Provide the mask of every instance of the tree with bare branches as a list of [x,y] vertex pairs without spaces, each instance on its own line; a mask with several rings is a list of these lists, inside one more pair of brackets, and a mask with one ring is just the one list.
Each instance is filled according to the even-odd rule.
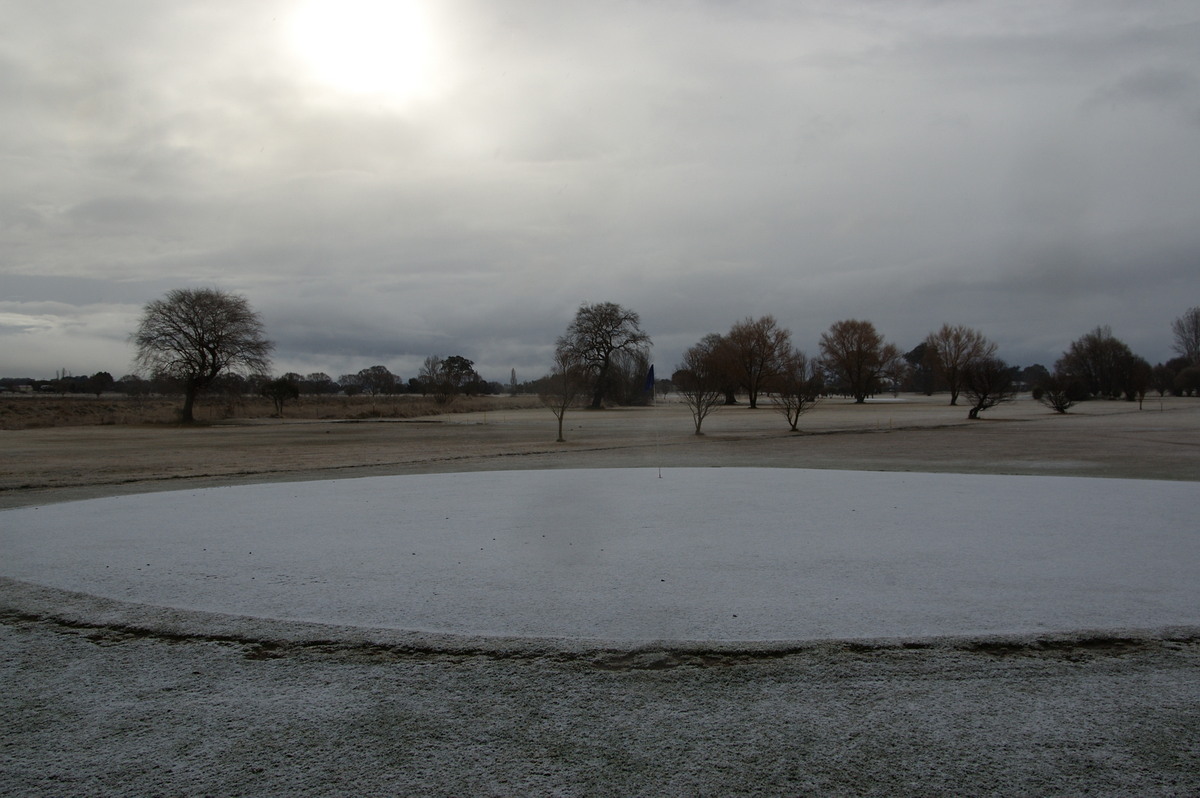
[[994,356],[997,346],[976,330],[962,325],[943,324],[939,330],[926,338],[926,355],[930,360],[934,370],[950,391],[950,405],[956,405],[963,386],[966,370],[974,363]]
[[640,315],[613,302],[582,304],[564,335],[557,340],[555,348],[566,352],[570,361],[578,364],[589,373],[592,397],[591,408],[599,409],[612,388],[614,366],[632,359],[638,362],[647,359],[652,339],[640,328]]
[[1186,358],[1192,366],[1200,366],[1200,306],[1190,308],[1180,317],[1174,320],[1172,324],[1172,331],[1174,338],[1173,348],[1182,357]]
[[1059,414],[1065,414],[1077,402],[1080,395],[1086,393],[1081,385],[1075,380],[1063,374],[1049,374],[1033,387],[1031,394],[1035,400]]
[[747,392],[750,409],[756,408],[759,395],[770,381],[780,373],[784,360],[791,351],[791,334],[789,330],[780,327],[773,316],[767,315],[756,320],[748,318],[734,325],[725,337],[728,347],[728,364],[741,387]]
[[718,405],[722,404],[725,394],[721,359],[722,336],[710,333],[698,343],[685,351],[681,362],[670,379],[693,415],[695,434],[702,435],[701,428],[704,420]]
[[780,371],[772,381],[770,387],[770,394],[776,410],[786,418],[791,431],[797,431],[799,417],[818,403],[823,386],[823,381],[814,366],[802,351],[793,349],[782,359]]
[[244,297],[214,289],[176,289],[146,305],[137,328],[130,338],[137,350],[134,363],[152,377],[165,377],[180,381],[184,390],[184,402],[180,420],[187,423],[194,421],[194,402],[221,374],[243,374],[249,376],[263,376],[268,371],[273,344],[265,338],[261,320]]
[[555,351],[554,362],[551,373],[539,381],[538,396],[543,405],[551,410],[558,422],[556,442],[564,442],[563,428],[566,410],[576,406],[587,390],[588,372],[584,363],[569,349],[560,348]]
[[1118,398],[1123,395],[1125,386],[1125,375],[1129,368],[1134,356],[1128,345],[1114,336],[1110,327],[1103,324],[1072,343],[1055,365],[1055,372],[1077,380],[1085,386],[1088,394],[1105,398]]
[[895,345],[887,342],[876,330],[872,322],[852,319],[835,322],[827,332],[822,334],[820,341],[823,366],[845,391],[855,398],[856,403],[862,403],[881,388],[883,379],[902,355]]
[[272,400],[275,408],[275,416],[282,419],[286,401],[297,400],[301,394],[299,388],[294,380],[287,375],[276,379],[272,380],[263,385],[260,391],[261,395]]
[[716,378],[720,384],[723,397],[722,405],[731,406],[738,404],[737,393],[742,387],[738,374],[736,363],[737,353],[728,336],[713,333],[705,337],[704,342],[709,351],[708,358]]
[[967,418],[974,420],[979,418],[979,413],[1002,403],[1012,401],[1016,395],[1014,384],[1013,371],[1003,360],[993,357],[987,357],[971,362],[963,372],[963,394],[973,403]]

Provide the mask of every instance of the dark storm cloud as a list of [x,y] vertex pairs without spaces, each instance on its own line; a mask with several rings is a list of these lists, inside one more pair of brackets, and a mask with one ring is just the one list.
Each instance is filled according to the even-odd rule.
[[905,350],[945,321],[979,326],[1014,362],[1051,361],[1074,338],[1103,323],[1152,361],[1169,357],[1169,321],[1194,304],[1200,100],[1200,15],[1193,3],[622,3],[586,6],[535,1],[495,4],[466,0],[426,5],[440,59],[425,94],[400,100],[322,85],[289,38],[294,3],[3,3],[8,30],[0,35],[0,154],[7,178],[0,187],[0,371],[47,374],[58,368],[122,370],[130,355],[125,338],[143,303],[180,284],[214,286],[248,295],[277,343],[276,370],[347,372],[380,362],[409,377],[426,354],[464,354],[493,379],[544,372],[553,343],[582,301],[617,301],[639,311],[666,372],[687,345],[746,316],[774,314],[812,354],[821,332],[842,317],[868,318]]

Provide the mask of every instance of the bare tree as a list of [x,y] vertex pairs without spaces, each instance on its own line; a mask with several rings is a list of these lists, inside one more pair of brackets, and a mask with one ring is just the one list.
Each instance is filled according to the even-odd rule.
[[779,374],[773,379],[770,388],[770,393],[775,409],[785,417],[792,432],[797,430],[798,420],[801,415],[811,409],[818,402],[823,386],[823,381],[804,353],[793,349],[783,358]]
[[723,397],[723,405],[732,406],[738,404],[737,395],[742,386],[738,374],[738,369],[736,363],[736,352],[728,336],[713,333],[705,337],[702,342],[710,351],[710,358],[714,374],[720,384]]
[[1190,309],[1172,323],[1172,330],[1175,340],[1172,348],[1182,357],[1186,358],[1192,366],[1200,366],[1200,306],[1190,308]]
[[723,338],[717,334],[710,334],[686,351],[671,379],[693,416],[696,435],[701,435],[702,422],[725,398],[720,348],[723,344]]
[[424,360],[419,370],[417,379],[423,396],[432,391],[435,391],[437,385],[441,378],[443,363],[443,359],[437,355],[429,355]]
[[538,398],[556,417],[558,424],[557,442],[564,442],[563,427],[565,414],[568,409],[575,406],[586,391],[588,374],[586,367],[569,349],[558,348],[555,353],[553,367],[551,373],[539,381]]
[[935,388],[935,369],[931,360],[929,344],[927,338],[903,356],[903,360],[909,365],[909,382],[912,390],[920,392],[927,396],[931,396]]
[[260,376],[268,371],[273,344],[263,337],[264,328],[258,315],[244,297],[212,289],[175,289],[146,305],[138,327],[130,337],[137,350],[135,360],[136,366],[154,376],[164,376],[181,381],[184,389],[184,405],[181,411],[182,422],[193,422],[194,401],[223,373]]
[[1137,401],[1139,409],[1142,409],[1145,396],[1152,386],[1154,378],[1153,367],[1142,357],[1132,354],[1122,362],[1120,381],[1122,391],[1127,401]]
[[973,363],[982,359],[994,357],[997,347],[977,330],[961,325],[944,324],[939,330],[926,338],[926,356],[930,358],[935,372],[946,384],[950,392],[950,405],[956,405],[961,391],[965,372]]
[[978,419],[979,413],[1002,403],[1012,401],[1017,394],[1014,385],[1013,370],[1002,360],[992,356],[974,361],[964,370],[963,394],[973,403],[968,415],[968,419]]
[[1172,389],[1176,372],[1167,365],[1160,363],[1152,367],[1152,380],[1151,385],[1160,397]]
[[750,409],[756,408],[758,396],[772,379],[780,373],[784,360],[791,350],[791,334],[789,330],[780,327],[772,316],[768,315],[755,320],[748,318],[734,325],[726,336],[728,364],[741,387],[747,391]]
[[1045,376],[1032,390],[1032,395],[1035,400],[1058,413],[1065,414],[1075,404],[1078,392],[1082,390],[1075,381],[1065,375],[1054,374]]
[[610,390],[614,362],[618,353],[637,358],[645,358],[652,340],[641,328],[638,314],[611,302],[581,305],[574,319],[556,343],[556,348],[567,353],[571,362],[579,363],[590,375],[592,398],[591,407],[599,410]]
[[426,381],[438,404],[450,404],[461,391],[470,394],[475,386],[482,380],[474,369],[474,362],[460,355],[454,355],[443,359],[435,355],[426,358],[421,373],[422,379]]
[[1126,344],[1113,336],[1111,328],[1106,325],[1097,328],[1073,342],[1055,365],[1055,372],[1080,380],[1090,395],[1108,398],[1119,398],[1124,392],[1124,376],[1134,355]]
[[302,393],[313,394],[328,394],[336,392],[337,386],[329,375],[323,372],[312,372],[299,381],[298,386]]
[[282,419],[285,401],[298,399],[300,395],[300,389],[294,380],[289,378],[290,374],[265,383],[260,390],[261,395],[272,400],[275,408],[275,415]]
[[822,334],[820,342],[824,367],[858,403],[863,403],[867,397],[878,391],[884,378],[901,354],[896,346],[885,341],[870,321],[852,320],[837,321],[827,332]]
[[1180,370],[1174,377],[1172,389],[1175,394],[1179,396],[1187,396],[1200,395],[1200,366],[1189,366]]
[[621,405],[646,405],[653,400],[652,384],[649,383],[652,368],[647,351],[630,353],[618,350],[613,353],[608,372],[605,400]]

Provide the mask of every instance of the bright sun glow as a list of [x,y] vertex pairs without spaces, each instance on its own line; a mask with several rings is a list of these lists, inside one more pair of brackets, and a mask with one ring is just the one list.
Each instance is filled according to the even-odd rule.
[[402,0],[311,0],[299,10],[292,23],[292,40],[300,56],[316,80],[338,91],[402,104],[432,92],[434,50],[428,20],[417,2]]

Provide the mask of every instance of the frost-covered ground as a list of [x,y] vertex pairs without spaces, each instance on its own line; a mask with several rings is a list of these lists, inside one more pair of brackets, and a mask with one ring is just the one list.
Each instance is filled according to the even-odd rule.
[[4,512],[2,576],[127,602],[252,617],[480,636],[579,638],[607,641],[764,641],[1037,633],[1200,625],[1200,535],[1194,526],[1195,484],[1073,478],[729,468],[725,469],[607,469],[439,474],[277,484],[126,496]]
[[0,795],[1051,795],[1200,795],[1200,536],[1194,527],[1195,483],[1081,478],[736,468],[477,472],[285,483],[121,496],[0,511],[0,717]]

